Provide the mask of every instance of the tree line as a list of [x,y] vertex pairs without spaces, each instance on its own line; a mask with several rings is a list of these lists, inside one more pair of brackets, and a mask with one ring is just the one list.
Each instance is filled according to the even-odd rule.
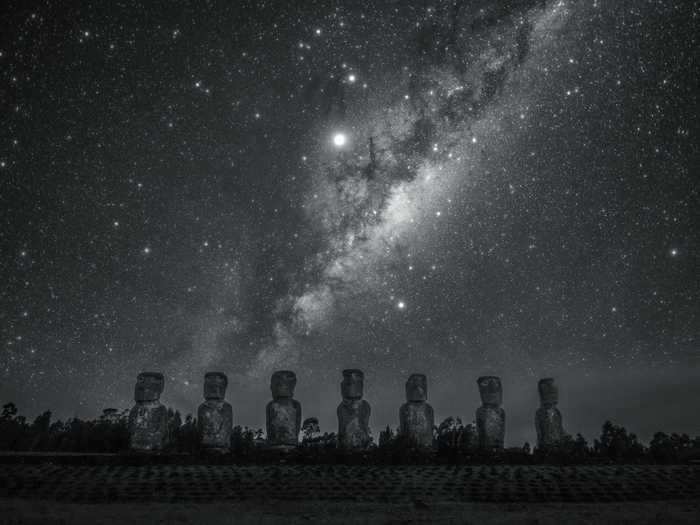
[[[600,435],[591,444],[580,434],[565,437],[557,445],[546,450],[533,449],[529,443],[499,451],[479,451],[476,428],[473,423],[465,424],[458,418],[449,417],[434,427],[433,449],[416,448],[395,430],[387,426],[361,455],[367,462],[474,462],[483,460],[516,463],[548,462],[559,463],[640,462],[674,463],[700,460],[700,437],[692,438],[685,434],[657,432],[648,444],[643,443],[624,427],[607,421],[603,424]],[[52,421],[52,412],[46,411],[30,422],[20,414],[13,403],[6,403],[0,414],[0,451],[24,452],[121,453],[129,451],[128,410],[107,409],[95,420],[70,419]],[[346,455],[336,448],[336,433],[321,433],[318,419],[311,417],[303,422],[299,447],[291,454],[303,461],[333,462]],[[168,408],[168,445],[164,452],[178,454],[200,454],[200,439],[196,418],[189,414],[183,418],[178,411]],[[231,439],[231,454],[241,459],[253,461],[270,459],[265,447],[265,435],[262,429],[234,426]]]

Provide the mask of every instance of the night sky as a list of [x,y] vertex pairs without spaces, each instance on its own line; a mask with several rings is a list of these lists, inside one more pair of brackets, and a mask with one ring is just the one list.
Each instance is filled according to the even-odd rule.
[[104,407],[131,407],[136,373],[153,369],[166,374],[163,403],[188,413],[201,402],[204,371],[226,371],[235,424],[263,427],[271,371],[288,368],[298,372],[297,396],[307,416],[318,416],[323,430],[335,431],[341,368],[363,368],[374,436],[387,424],[396,425],[408,374],[426,372],[437,421],[451,414],[471,423],[479,401],[476,377],[491,373],[503,377],[508,444],[533,443],[538,378],[552,375],[559,381],[565,429],[592,439],[608,417],[647,439],[655,429],[700,434],[700,322],[698,265],[699,95],[698,32],[700,4],[694,1],[597,1],[173,2],[37,2],[5,0],[0,17],[0,402],[14,401],[29,418],[49,408],[59,417],[96,417]]

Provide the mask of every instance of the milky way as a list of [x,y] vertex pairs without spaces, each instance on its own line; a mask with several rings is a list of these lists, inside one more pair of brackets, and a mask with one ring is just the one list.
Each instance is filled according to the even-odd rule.
[[[355,116],[346,123],[357,144],[340,153],[321,154],[322,161],[311,168],[313,178],[312,195],[308,203],[313,222],[320,223],[328,245],[317,256],[317,281],[292,301],[292,332],[307,335],[323,330],[332,339],[337,339],[339,330],[335,310],[354,319],[362,319],[348,336],[350,346],[362,324],[388,323],[386,308],[405,310],[412,287],[401,282],[418,278],[409,273],[432,264],[433,250],[449,249],[449,242],[429,243],[430,231],[450,227],[450,215],[469,220],[463,209],[470,204],[469,187],[479,181],[488,162],[489,150],[508,147],[499,140],[501,133],[515,134],[513,130],[504,131],[505,120],[524,117],[535,82],[529,78],[538,67],[536,60],[556,41],[555,34],[565,23],[568,12],[562,3],[549,8],[511,12],[502,19],[489,19],[484,13],[453,9],[449,18],[436,20],[432,46],[439,45],[441,28],[450,27],[445,41],[455,41],[438,66],[431,61],[394,85],[391,78],[380,79],[380,84],[399,88],[386,90],[379,101],[363,99],[349,102],[347,113]],[[394,346],[406,345],[418,335],[411,333],[392,336]],[[285,333],[281,352],[271,357],[282,360],[288,355],[288,329],[277,327]],[[359,312],[366,301],[373,303],[369,320]],[[271,363],[268,349],[260,356],[267,370]],[[373,344],[387,344],[380,337]],[[470,39],[463,38],[471,26]],[[454,194],[465,189],[464,197]],[[535,59],[529,58],[534,49]]]
[[697,40],[692,27],[699,14],[694,3],[531,1],[507,2],[280,3],[191,6],[186,4],[110,6],[81,2],[61,8],[7,5],[0,30],[0,91],[4,124],[0,134],[0,266],[5,283],[0,292],[0,396],[30,415],[50,407],[60,416],[93,416],[106,406],[129,407],[135,374],[144,369],[162,370],[167,378],[163,401],[187,413],[200,402],[204,371],[218,369],[229,375],[235,423],[262,427],[270,372],[285,367],[297,371],[304,414],[319,416],[323,429],[334,429],[341,368],[363,368],[374,430],[397,423],[405,378],[412,372],[426,372],[437,419],[453,415],[470,422],[479,403],[475,377],[489,372],[503,377],[509,444],[533,439],[538,377],[557,375],[566,427],[591,438],[606,417],[630,426],[645,438],[656,429],[700,432],[685,414],[698,408],[697,165]]

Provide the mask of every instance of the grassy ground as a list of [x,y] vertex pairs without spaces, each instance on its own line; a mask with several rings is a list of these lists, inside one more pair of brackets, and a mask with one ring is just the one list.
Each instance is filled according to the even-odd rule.
[[44,462],[0,464],[0,525],[41,524],[55,525],[86,524],[220,524],[369,523],[552,524],[700,524],[700,465],[612,465],[604,466],[488,465],[278,465],[109,464],[81,465]]
[[596,466],[506,465],[407,465],[385,466],[311,465],[60,465],[48,462],[39,464],[7,464],[0,467],[0,498],[40,499],[70,503],[158,503],[248,501],[260,501],[273,497],[280,500],[303,501],[352,501],[368,503],[399,503],[419,500],[428,503],[492,502],[545,503],[550,502],[579,503],[597,503],[685,499],[700,499],[700,465],[618,465]]

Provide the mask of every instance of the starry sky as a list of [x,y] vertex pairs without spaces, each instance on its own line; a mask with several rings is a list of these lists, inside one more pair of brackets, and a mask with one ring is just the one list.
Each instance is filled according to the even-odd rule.
[[0,276],[0,402],[14,401],[28,417],[50,408],[59,417],[95,417],[104,407],[131,407],[136,373],[153,369],[166,374],[164,404],[191,413],[201,401],[204,371],[226,371],[236,425],[263,426],[271,371],[289,368],[298,372],[297,396],[306,416],[319,416],[322,430],[335,430],[341,368],[363,368],[374,436],[387,424],[396,426],[406,378],[415,371],[429,374],[429,399],[439,420],[452,414],[469,423],[480,402],[475,378],[491,373],[503,377],[508,445],[533,440],[538,378],[557,377],[566,430],[593,438],[606,418],[625,425],[647,440],[655,429],[700,434],[699,403],[698,154],[698,2],[585,0],[280,2],[72,1],[58,3],[7,0],[0,9]]

